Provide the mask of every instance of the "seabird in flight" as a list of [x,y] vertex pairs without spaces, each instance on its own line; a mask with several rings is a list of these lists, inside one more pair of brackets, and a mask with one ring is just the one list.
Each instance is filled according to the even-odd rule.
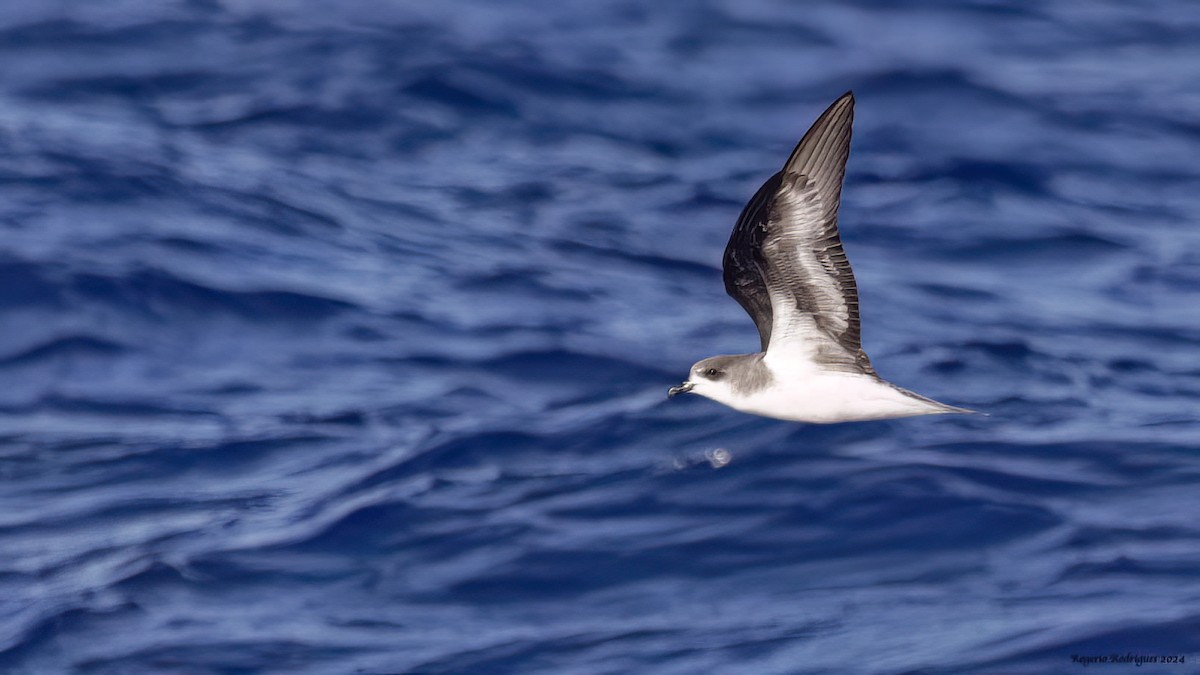
[[760,353],[711,357],[695,363],[686,382],[669,390],[668,397],[690,391],[746,413],[799,422],[830,423],[973,411],[943,404],[893,385],[877,375],[860,343],[860,322],[856,283],[839,237],[837,216],[851,137],[854,97],[847,91],[822,114],[803,137],[781,171],[769,178],[750,200],[739,217],[726,248],[723,261],[725,289],[753,318],[761,339]]

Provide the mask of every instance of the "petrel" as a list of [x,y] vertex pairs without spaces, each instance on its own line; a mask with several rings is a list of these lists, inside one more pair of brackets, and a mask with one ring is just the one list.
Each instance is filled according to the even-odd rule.
[[803,137],[783,167],[763,184],[742,211],[723,255],[725,289],[751,316],[760,335],[761,351],[753,354],[714,356],[695,363],[686,381],[668,391],[668,398],[690,391],[746,413],[797,422],[828,423],[974,411],[943,404],[889,383],[877,375],[860,343],[860,320],[856,283],[839,237],[837,219],[845,168],[849,153],[854,104],[853,92],[847,92],[826,109]]

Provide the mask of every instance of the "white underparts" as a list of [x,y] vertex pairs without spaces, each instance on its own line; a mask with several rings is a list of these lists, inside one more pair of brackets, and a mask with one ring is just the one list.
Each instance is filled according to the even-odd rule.
[[958,409],[919,397],[887,383],[874,376],[864,374],[824,370],[804,359],[779,359],[768,353],[762,364],[771,370],[772,380],[769,386],[748,395],[740,395],[725,387],[697,387],[695,392],[746,413],[786,420],[811,423],[830,423],[884,419],[954,412]]

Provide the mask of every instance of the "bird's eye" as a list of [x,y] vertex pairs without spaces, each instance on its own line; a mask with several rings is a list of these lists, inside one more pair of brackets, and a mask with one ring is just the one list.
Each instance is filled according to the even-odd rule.
[[721,373],[722,372],[715,368],[706,368],[702,373],[706,378],[711,379],[718,379]]

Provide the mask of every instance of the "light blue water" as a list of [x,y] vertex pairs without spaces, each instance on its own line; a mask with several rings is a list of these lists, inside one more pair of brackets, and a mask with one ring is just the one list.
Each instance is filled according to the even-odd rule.
[[[1074,672],[1071,655],[1190,654],[1188,666],[1145,665],[1136,672],[1191,673],[1200,657],[1200,231],[1199,16],[1188,2],[914,2],[496,3],[460,0],[431,3],[235,0],[181,3],[0,4],[0,570],[0,671],[19,673],[561,673]],[[699,398],[664,399],[698,358],[755,349],[754,325],[722,290],[719,256],[740,208],[825,106],[847,88],[859,99],[841,226],[861,290],[865,347],[882,376],[925,395],[992,414],[817,427],[744,416]]]

